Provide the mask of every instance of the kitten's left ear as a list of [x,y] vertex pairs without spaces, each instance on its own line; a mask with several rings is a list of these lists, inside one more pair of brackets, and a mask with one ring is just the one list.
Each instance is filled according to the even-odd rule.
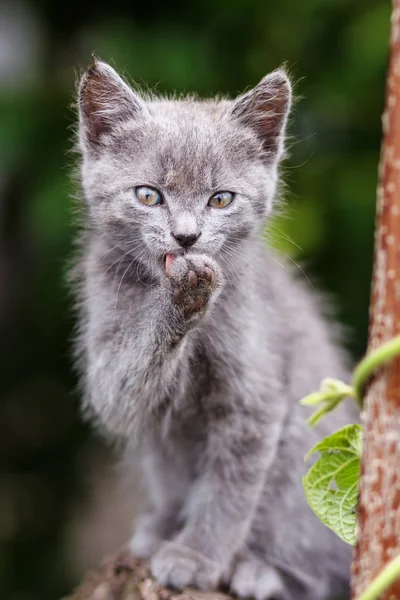
[[266,158],[273,161],[278,161],[283,151],[285,129],[291,102],[291,83],[284,69],[278,69],[262,79],[256,87],[235,100],[231,111],[231,115],[253,130],[260,140],[266,153]]
[[111,133],[118,125],[131,119],[138,119],[144,117],[147,113],[145,105],[141,98],[133,90],[116,72],[110,65],[95,59],[92,65],[82,77],[79,88],[78,100],[81,136],[86,144],[94,148],[101,146],[105,135]]

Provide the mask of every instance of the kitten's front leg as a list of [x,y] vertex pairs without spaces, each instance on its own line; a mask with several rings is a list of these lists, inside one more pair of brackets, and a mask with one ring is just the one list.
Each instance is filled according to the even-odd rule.
[[[160,403],[176,391],[177,385],[184,386],[189,354],[184,352],[187,335],[204,315],[217,296],[222,286],[222,276],[219,266],[207,256],[190,254],[176,258],[159,284],[152,287],[126,285],[119,287],[120,280],[112,280],[102,287],[99,297],[90,292],[98,279],[93,275],[87,279],[87,321],[82,338],[85,350],[86,365],[85,380],[86,390],[84,408],[100,423],[114,434],[125,436],[135,436],[144,431],[148,418],[151,422],[159,412]],[[116,311],[116,298],[118,294],[124,306],[123,311]]]
[[[246,415],[245,411],[235,414],[233,410],[213,426],[205,454],[203,473],[191,490],[184,515],[186,520],[185,527],[174,540],[163,544],[151,563],[153,573],[160,583],[178,588],[193,586],[206,590],[214,588],[236,554],[244,545],[261,492],[267,470],[276,450],[281,425],[279,421],[266,427],[264,415]],[[223,402],[222,397],[213,399],[216,403]],[[224,406],[229,410],[225,396]],[[233,406],[236,398],[231,398]]]

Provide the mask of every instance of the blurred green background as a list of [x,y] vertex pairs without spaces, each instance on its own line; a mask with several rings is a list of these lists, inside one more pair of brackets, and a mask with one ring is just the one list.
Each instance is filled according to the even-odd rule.
[[69,341],[73,320],[63,278],[74,232],[71,196],[75,189],[70,177],[74,159],[70,151],[75,117],[73,108],[76,74],[91,62],[91,51],[158,91],[197,91],[202,96],[220,92],[233,95],[254,84],[267,72],[287,60],[296,81],[298,98],[290,128],[290,156],[285,169],[288,211],[274,227],[273,244],[297,263],[306,264],[307,271],[334,299],[340,321],[347,327],[347,344],[356,359],[365,350],[373,236],[377,166],[379,154],[391,3],[383,0],[212,0],[132,2],[82,2],[57,3],[52,0],[33,0],[24,4],[12,1],[0,3],[0,382],[0,598],[10,600],[54,600],[67,592],[89,565],[127,536],[131,508],[124,505],[116,491],[109,454],[80,422],[74,376],[69,355]]

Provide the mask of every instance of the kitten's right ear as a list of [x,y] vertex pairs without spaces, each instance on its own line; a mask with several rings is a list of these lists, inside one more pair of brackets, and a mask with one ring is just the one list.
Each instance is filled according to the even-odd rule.
[[254,131],[261,142],[267,157],[271,160],[278,161],[282,153],[286,124],[291,102],[291,83],[285,70],[281,68],[264,77],[257,86],[234,101],[231,111],[232,116]]
[[82,139],[94,148],[102,145],[103,136],[111,132],[119,124],[145,115],[146,108],[142,100],[123,80],[111,66],[95,59],[91,67],[86,71],[81,80],[79,88],[78,101],[80,121],[80,131]]

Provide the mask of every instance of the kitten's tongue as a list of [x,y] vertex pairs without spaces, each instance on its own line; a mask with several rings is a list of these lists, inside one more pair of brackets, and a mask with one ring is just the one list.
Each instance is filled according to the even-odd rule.
[[167,252],[165,263],[166,272],[167,274],[172,264],[176,257],[175,255],[168,253]]

